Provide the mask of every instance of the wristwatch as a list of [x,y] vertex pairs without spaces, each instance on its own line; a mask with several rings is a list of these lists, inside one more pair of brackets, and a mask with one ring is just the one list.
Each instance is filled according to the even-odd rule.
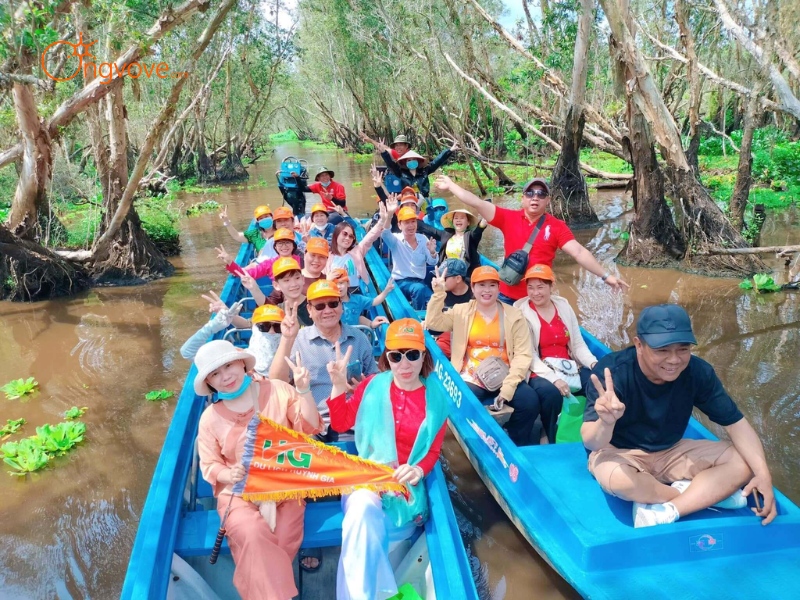
[[606,272],[601,276],[601,280],[604,282],[606,282],[606,280],[612,275],[608,272]]

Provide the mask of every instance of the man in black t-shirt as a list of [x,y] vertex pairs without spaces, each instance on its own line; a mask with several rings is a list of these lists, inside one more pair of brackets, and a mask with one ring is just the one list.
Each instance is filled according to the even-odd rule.
[[[760,439],[725,390],[710,364],[691,354],[691,346],[696,343],[688,313],[678,305],[665,305],[647,307],[640,315],[633,347],[604,356],[594,367],[593,386],[587,386],[587,401],[581,433],[585,447],[590,450],[588,468],[603,489],[608,493],[633,502],[634,527],[642,527],[674,522],[678,518],[714,505],[720,508],[741,508],[747,504],[746,495],[756,489],[763,497],[763,507],[752,509],[767,525],[777,514],[771,478]],[[695,406],[727,431],[730,441],[692,440],[682,438]]]
[[[434,272],[438,278],[440,269],[446,273],[445,282],[446,295],[444,305],[448,310],[458,304],[467,303],[473,299],[473,293],[467,281],[467,275],[468,267],[466,262],[459,259],[450,258],[443,262]],[[451,349],[451,332],[439,332],[431,331],[432,335],[436,338],[437,344],[446,356],[450,359]]]

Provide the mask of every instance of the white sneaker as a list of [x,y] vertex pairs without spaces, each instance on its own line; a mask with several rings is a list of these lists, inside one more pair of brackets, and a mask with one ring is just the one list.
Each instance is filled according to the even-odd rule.
[[672,523],[679,519],[679,514],[674,505],[670,502],[658,504],[645,504],[633,502],[633,519],[635,528],[647,527],[657,525]]
[[[730,496],[714,504],[713,507],[723,509],[738,509],[747,506],[747,499],[741,492],[741,490],[737,490]],[[690,480],[681,480],[672,483],[670,487],[673,487],[682,493],[687,489],[691,482]]]

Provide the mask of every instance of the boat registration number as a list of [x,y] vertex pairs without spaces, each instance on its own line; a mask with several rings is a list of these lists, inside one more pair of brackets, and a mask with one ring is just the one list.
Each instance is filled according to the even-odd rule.
[[445,368],[441,361],[437,361],[435,367],[435,372],[446,392],[455,404],[457,408],[461,408],[462,393],[455,382]]

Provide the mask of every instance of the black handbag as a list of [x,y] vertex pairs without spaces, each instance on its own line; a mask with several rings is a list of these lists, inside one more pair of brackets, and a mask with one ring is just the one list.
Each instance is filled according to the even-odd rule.
[[542,215],[536,225],[532,233],[521,250],[517,250],[511,253],[504,261],[499,272],[500,279],[505,283],[512,286],[518,284],[524,275],[527,269],[529,258],[529,254],[534,241],[540,230],[545,220],[546,215]]

